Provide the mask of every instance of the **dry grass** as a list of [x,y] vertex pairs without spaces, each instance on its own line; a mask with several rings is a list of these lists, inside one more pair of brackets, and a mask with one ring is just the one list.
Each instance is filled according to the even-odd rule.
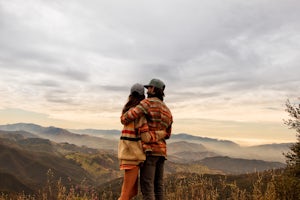
[[[296,197],[292,194],[292,190],[282,186],[289,184],[284,181],[290,181],[285,178],[284,179],[282,174],[276,174],[275,172],[261,173],[252,174],[250,187],[242,187],[237,184],[236,181],[230,181],[223,177],[214,178],[193,174],[182,174],[178,176],[171,176],[166,178],[165,183],[165,199],[168,200],[272,200],[293,199]],[[16,199],[19,200],[112,200],[117,199],[119,192],[115,192],[111,189],[107,189],[100,193],[94,187],[87,185],[84,179],[80,185],[67,187],[62,184],[61,180],[54,180],[53,172],[50,169],[47,174],[47,182],[43,188],[35,195],[27,195],[23,193],[19,194],[0,194],[0,200]],[[133,200],[141,200],[142,198],[141,193]]]

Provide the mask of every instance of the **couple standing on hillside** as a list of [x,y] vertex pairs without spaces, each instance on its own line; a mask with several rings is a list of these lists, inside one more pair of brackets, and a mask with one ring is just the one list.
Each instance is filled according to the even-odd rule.
[[[173,120],[171,112],[164,102],[164,93],[165,85],[160,79],[152,79],[149,84],[144,86],[138,83],[134,84],[131,88],[127,103],[125,105],[122,111],[121,122],[124,125],[119,142],[118,157],[120,161],[120,169],[125,170],[123,182],[122,191],[119,200],[129,200],[138,194],[138,175],[140,170],[140,183],[142,195],[144,200],[163,200],[163,182],[164,164],[166,157],[166,144],[165,139],[169,138],[171,134],[171,129]],[[147,88],[147,98],[145,98],[144,91],[144,87]]]

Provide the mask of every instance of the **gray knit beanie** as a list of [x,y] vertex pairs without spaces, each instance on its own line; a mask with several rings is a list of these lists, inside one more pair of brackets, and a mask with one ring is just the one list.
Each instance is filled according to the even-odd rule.
[[131,87],[131,94],[134,92],[136,92],[140,95],[144,95],[144,86],[142,84],[136,83]]

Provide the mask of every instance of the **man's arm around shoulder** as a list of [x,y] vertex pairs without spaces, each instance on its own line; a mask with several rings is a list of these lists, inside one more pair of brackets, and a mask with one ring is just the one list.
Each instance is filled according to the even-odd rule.
[[129,110],[120,117],[121,121],[122,124],[126,125],[131,122],[138,118],[147,113],[147,109],[144,107],[146,107],[144,101],[144,100],[140,102],[140,104],[133,108]]

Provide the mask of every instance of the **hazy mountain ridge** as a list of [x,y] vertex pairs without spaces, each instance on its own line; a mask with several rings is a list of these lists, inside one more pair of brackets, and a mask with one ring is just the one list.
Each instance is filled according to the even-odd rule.
[[251,159],[253,160],[237,158],[232,158],[224,156],[217,156],[215,157],[207,157],[203,159],[200,161],[195,162],[195,163],[202,164],[213,170],[220,170],[225,173],[228,174],[237,174],[252,173],[261,171],[268,170],[276,169],[285,167],[285,164],[278,162],[270,162],[259,160]]
[[177,142],[173,142],[168,144],[168,152],[169,154],[173,154],[185,151],[186,152],[205,152],[209,150],[204,146],[205,145],[194,143],[192,143],[184,141],[179,141]]
[[182,141],[180,140],[188,141],[192,140],[194,141],[198,141],[209,144],[210,143],[214,143],[219,142],[221,144],[229,146],[239,146],[239,145],[229,140],[222,140],[210,138],[207,137],[195,136],[184,133],[181,133],[177,134],[173,134],[172,136],[172,140],[177,141],[177,140]]
[[235,158],[254,159],[269,161],[285,162],[285,158],[283,154],[289,151],[290,146],[292,143],[269,144],[261,145],[256,145],[248,147],[244,147],[237,144],[231,141],[227,140],[221,140],[203,137],[196,136],[192,136],[187,134],[173,134],[169,142],[169,147],[172,143],[180,141],[185,141],[189,143],[193,143],[200,144],[205,147],[207,152],[211,152],[217,155],[226,156]]
[[78,134],[90,135],[93,136],[100,137],[108,139],[119,139],[120,137],[121,131],[119,130],[107,130],[91,129],[68,129],[70,132]]
[[[269,144],[248,146],[244,147],[232,141],[228,140],[223,140],[212,138],[191,135],[186,133],[181,133],[177,134],[173,133],[171,137],[167,142],[168,144],[168,153],[173,159],[178,161],[178,159],[191,157],[191,159],[186,159],[181,161],[192,161],[196,160],[189,154],[182,156],[185,152],[193,151],[191,152],[198,152],[204,154],[206,151],[209,158],[211,155],[215,155],[227,156],[236,158],[255,159],[259,159],[267,161],[272,161],[285,162],[285,158],[283,154],[289,151],[289,148],[292,143]],[[73,132],[82,133],[89,135],[97,136],[101,136],[102,138],[119,139],[118,132],[120,135],[120,131],[114,130],[107,130],[85,129],[80,130],[73,130]],[[171,145],[178,142],[186,142],[189,144],[175,145]],[[202,145],[195,148],[191,148],[195,144]],[[189,149],[188,151],[183,149]],[[203,158],[200,155],[199,158]]]
[[18,123],[16,124],[0,125],[0,130],[9,131],[24,131],[29,132],[37,136],[38,137],[49,139],[57,143],[66,142],[78,145],[78,146],[82,146],[82,145],[94,148],[101,149],[116,149],[117,147],[117,141],[113,139],[101,138],[93,136],[81,134],[76,134],[64,129],[51,126],[49,127],[44,127],[34,124]]
[[179,163],[189,163],[195,161],[202,160],[203,158],[217,156],[219,155],[215,153],[208,151],[208,150],[204,145],[195,143],[192,143],[184,141],[180,141],[178,142],[173,142],[168,144],[168,159],[171,161]]
[[[51,169],[55,175],[56,179],[61,178],[64,185],[74,184],[74,185],[78,184],[83,180],[95,186],[117,178],[122,176],[123,171],[119,170],[119,164],[116,153],[112,152],[93,149],[85,147],[79,147],[75,145],[64,143],[58,144],[47,139],[19,137],[15,139],[19,133],[2,131],[0,135],[0,175],[3,176],[9,185],[0,187],[0,191],[13,191],[14,186],[20,187],[20,190],[33,191],[37,189],[46,183],[47,176],[46,175],[48,170]],[[166,166],[166,174],[174,172],[190,171],[202,174],[203,173],[217,173],[204,166],[198,164],[191,168],[190,166],[168,162]],[[12,188],[6,188],[10,186]],[[19,189],[14,188],[19,191]]]
[[[119,165],[116,152],[109,149],[105,150],[97,149],[86,146],[79,146],[65,142],[61,143],[57,143],[49,139],[34,137],[35,134],[19,130],[20,131],[0,131],[0,174],[11,181],[11,186],[15,185],[24,186],[24,190],[33,190],[45,183],[47,170],[52,169],[57,178],[62,177],[63,184],[72,184],[67,180],[72,179],[73,184],[78,183],[84,179],[96,186],[99,184],[121,177],[123,172],[119,170]],[[205,146],[200,144],[182,141],[178,142],[169,143],[171,153],[165,167],[166,175],[183,172],[202,174],[225,174],[229,173],[236,174],[240,173],[240,168],[246,168],[252,162],[252,169],[266,170],[282,166],[267,162],[263,163],[254,161],[244,162],[235,159],[229,158],[221,164],[219,158],[215,156],[215,152],[209,152]],[[230,166],[235,165],[241,167],[237,169],[233,167],[229,172],[226,165]],[[212,168],[213,163],[218,163],[219,168]],[[8,189],[0,188],[0,192]],[[65,132],[58,129],[52,129],[61,132]],[[225,163],[234,163],[231,165]],[[74,134],[70,132],[66,134]]]
[[[83,180],[92,185],[97,185],[121,176],[122,172],[118,168],[118,160],[115,154],[111,152],[103,151],[84,147],[80,147],[72,144],[62,143],[58,144],[47,139],[37,138],[20,138],[15,141],[15,132],[0,133],[0,174],[7,179],[9,179],[10,186],[13,187],[16,185],[24,185],[23,190],[30,191],[36,190],[46,183],[48,169],[52,169],[56,179],[61,178],[64,185],[74,184],[72,185],[80,184]],[[96,155],[92,161],[95,164],[92,166],[101,166],[94,169],[98,172],[97,176],[84,168],[81,163],[95,155]],[[72,159],[77,154],[82,155],[82,162]],[[0,191],[9,190],[9,188],[1,187]],[[112,163],[109,166],[102,163]],[[9,135],[11,136],[12,140],[10,139]]]
[[[207,154],[207,157],[220,155],[221,156],[227,156],[235,158],[258,159],[268,161],[272,161],[285,162],[285,158],[283,154],[289,151],[291,143],[273,144],[269,144],[246,147],[241,146],[229,140],[222,140],[205,137],[195,136],[184,133],[172,134],[171,138],[167,140],[168,146],[168,154],[173,161],[184,162],[194,161],[197,159],[203,159]],[[115,151],[117,150],[117,145],[121,131],[115,130],[80,129],[71,129],[73,132],[64,129],[53,127],[44,127],[33,124],[19,123],[17,124],[0,125],[0,130],[15,131],[26,131],[34,134],[39,137],[46,138],[59,143],[64,142],[71,143],[80,146],[84,145],[85,146],[98,149],[105,149]],[[198,152],[200,156],[196,156],[191,156],[190,152],[194,152],[194,155]]]
[[[216,155],[227,156],[237,158],[255,159],[259,159],[267,161],[272,161],[285,162],[285,158],[283,154],[289,151],[289,148],[292,143],[269,144],[261,145],[255,145],[247,147],[241,146],[233,141],[227,140],[222,140],[211,138],[198,136],[194,136],[186,133],[181,133],[177,134],[173,133],[170,139],[167,140],[168,144],[168,152],[171,158],[172,157],[174,161],[183,158],[191,157],[191,159],[186,159],[181,161],[192,161],[196,159],[189,155],[183,156],[184,152],[189,152],[183,149],[187,147],[189,151],[202,153],[204,155],[206,151],[209,158],[212,155]],[[73,130],[73,132],[82,133],[95,136],[101,136],[102,138],[119,139],[118,132],[120,135],[120,131],[114,130],[107,130],[85,129],[80,130]],[[182,148],[181,145],[171,145],[177,142],[186,142],[190,144],[188,145],[182,143]],[[194,149],[190,147],[194,144],[198,144],[203,146],[202,147],[199,146]],[[179,150],[180,147],[183,150]],[[200,155],[199,158],[203,158]],[[203,147],[206,149],[204,151]]]

